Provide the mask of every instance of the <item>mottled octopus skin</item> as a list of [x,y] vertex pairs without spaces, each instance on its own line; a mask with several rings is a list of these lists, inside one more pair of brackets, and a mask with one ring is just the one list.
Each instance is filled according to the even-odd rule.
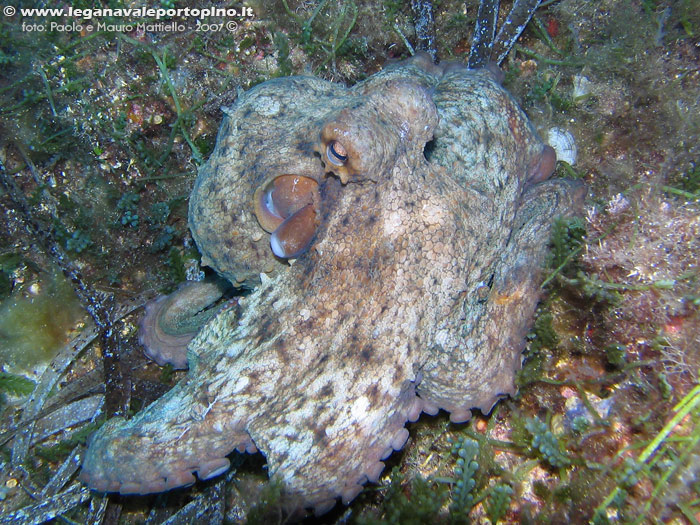
[[[268,80],[243,94],[226,113],[213,155],[198,177],[190,201],[190,226],[205,263],[234,283],[255,288],[253,292],[209,322],[189,346],[189,373],[173,390],[128,421],[115,417],[91,438],[81,477],[94,489],[127,493],[156,492],[194,482],[193,471],[201,478],[215,477],[229,466],[225,457],[234,449],[265,454],[270,477],[283,482],[297,504],[323,513],[340,497],[347,504],[368,480],[376,482],[383,468],[382,460],[403,446],[409,434],[404,425],[424,411],[448,410],[453,421],[466,421],[474,407],[488,412],[500,396],[514,393],[514,377],[537,301],[552,219],[575,212],[583,196],[582,187],[568,180],[547,178],[552,168],[551,156],[516,103],[487,70],[435,66],[417,58],[389,67],[350,89],[309,76]],[[255,190],[283,174],[301,175],[318,181],[321,199],[317,230],[309,250],[290,265],[270,253],[270,235],[260,227],[252,208]],[[339,139],[349,154],[347,165],[339,169],[324,157],[328,140]]]

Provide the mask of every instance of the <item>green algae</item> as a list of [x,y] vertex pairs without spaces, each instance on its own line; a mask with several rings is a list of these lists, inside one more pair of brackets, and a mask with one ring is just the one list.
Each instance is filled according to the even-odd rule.
[[83,311],[70,284],[60,272],[53,270],[23,293],[16,293],[0,303],[0,363],[8,370],[18,373],[34,375],[41,371],[56,354],[71,338],[71,333],[83,316]]
[[27,396],[33,391],[36,384],[35,382],[23,376],[0,371],[0,401],[4,401],[4,394],[8,394],[19,397]]
[[100,418],[100,420],[90,423],[82,427],[68,438],[50,446],[38,446],[35,450],[35,454],[39,457],[49,461],[55,462],[65,458],[77,445],[84,445],[91,434],[101,427],[104,422],[104,418]]
[[547,424],[535,417],[526,420],[525,427],[532,437],[530,445],[537,455],[553,467],[558,468],[566,467],[570,465],[571,461],[564,451],[562,445],[557,438],[549,428]]
[[444,485],[425,479],[421,476],[415,476],[409,482],[398,468],[394,467],[389,476],[389,483],[386,489],[379,511],[365,512],[355,520],[360,525],[398,524],[420,525],[424,523],[437,522],[440,518],[440,511],[448,497],[447,492]]

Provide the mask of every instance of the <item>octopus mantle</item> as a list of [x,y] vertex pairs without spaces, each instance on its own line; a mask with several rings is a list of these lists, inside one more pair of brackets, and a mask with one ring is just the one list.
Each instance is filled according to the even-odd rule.
[[[141,493],[162,491],[206,479],[226,471],[231,451],[260,451],[266,456],[270,477],[282,482],[299,505],[326,512],[340,496],[345,504],[357,496],[367,481],[377,481],[391,451],[401,449],[409,436],[404,423],[444,408],[455,422],[467,421],[474,406],[487,413],[500,397],[514,392],[514,376],[538,299],[542,265],[553,218],[572,213],[583,194],[578,184],[550,178],[555,161],[552,149],[543,145],[524,114],[489,71],[435,66],[421,57],[385,69],[350,89],[312,77],[290,77],[265,82],[242,95],[226,113],[212,157],[200,173],[190,200],[190,226],[205,263],[235,284],[254,288],[253,292],[212,319],[188,346],[189,373],[173,390],[129,420],[113,418],[90,439],[81,478],[96,490]],[[285,258],[291,251],[296,259],[290,266]],[[302,179],[308,189],[294,193]]]

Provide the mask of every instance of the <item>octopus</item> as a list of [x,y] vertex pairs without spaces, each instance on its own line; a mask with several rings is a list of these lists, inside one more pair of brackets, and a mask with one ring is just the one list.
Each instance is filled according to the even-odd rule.
[[376,482],[384,469],[383,460],[404,446],[410,434],[404,425],[425,413],[449,412],[452,423],[469,420],[473,408],[488,413],[500,397],[515,393],[514,378],[538,300],[551,226],[555,218],[577,212],[585,192],[575,181],[551,177],[557,160],[552,148],[544,144],[492,68],[471,69],[452,63],[436,65],[423,54],[388,67],[350,88],[313,77],[298,76],[270,80],[244,92],[226,112],[213,154],[199,174],[190,198],[189,225],[205,264],[236,287],[252,290],[215,313],[192,340],[181,341],[177,355],[156,352],[161,360],[190,365],[186,377],[171,391],[130,419],[113,418],[91,437],[82,467],[82,480],[95,490],[131,494],[161,492],[218,476],[227,470],[232,451],[264,454],[270,478],[282,484],[294,505],[321,514],[356,497],[367,482]]

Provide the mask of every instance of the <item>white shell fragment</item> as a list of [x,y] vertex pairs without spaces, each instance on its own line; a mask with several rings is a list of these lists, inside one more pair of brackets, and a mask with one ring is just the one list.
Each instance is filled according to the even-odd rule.
[[557,156],[557,160],[566,162],[571,165],[575,164],[577,156],[577,148],[573,135],[569,132],[560,128],[550,128],[548,135],[548,143],[555,151]]
[[575,75],[573,79],[573,89],[572,96],[575,102],[576,101],[585,97],[590,94],[592,82],[586,77],[582,75]]

